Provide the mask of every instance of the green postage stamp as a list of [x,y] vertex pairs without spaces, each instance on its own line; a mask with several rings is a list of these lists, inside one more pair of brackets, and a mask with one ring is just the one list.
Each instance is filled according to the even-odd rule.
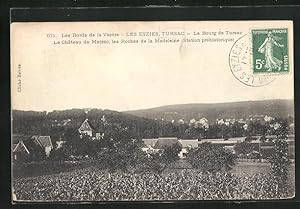
[[285,73],[289,72],[289,66],[288,43],[288,28],[274,28],[272,29],[255,29],[251,30],[252,46],[252,58],[253,72],[254,74],[273,73]]

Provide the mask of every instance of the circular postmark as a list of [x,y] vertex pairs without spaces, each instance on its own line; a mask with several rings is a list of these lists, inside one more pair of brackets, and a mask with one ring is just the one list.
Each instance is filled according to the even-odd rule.
[[238,39],[233,45],[230,51],[229,56],[229,63],[230,69],[235,78],[242,83],[249,86],[256,87],[264,86],[270,83],[275,80],[275,77],[269,74],[255,74],[253,73],[252,62],[251,57],[252,59],[252,47],[250,43],[250,39],[248,34],[246,34]]

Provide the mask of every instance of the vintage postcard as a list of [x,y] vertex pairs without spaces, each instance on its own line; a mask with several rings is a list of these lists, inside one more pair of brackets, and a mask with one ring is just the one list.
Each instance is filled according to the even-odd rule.
[[12,165],[12,198],[14,202],[57,201],[135,201],[218,200],[256,200],[293,198],[295,193],[295,159],[293,21],[243,21],[189,21],[71,22],[12,22],[11,27],[11,75],[12,131],[11,153]]

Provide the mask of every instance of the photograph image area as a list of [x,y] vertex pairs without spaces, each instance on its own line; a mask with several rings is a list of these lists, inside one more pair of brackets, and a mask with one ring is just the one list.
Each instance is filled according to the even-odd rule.
[[11,91],[12,117],[11,150],[12,174],[12,198],[14,202],[101,201],[160,201],[195,200],[265,200],[290,199],[295,196],[295,163],[293,21],[270,21],[204,21],[56,22],[11,22]]

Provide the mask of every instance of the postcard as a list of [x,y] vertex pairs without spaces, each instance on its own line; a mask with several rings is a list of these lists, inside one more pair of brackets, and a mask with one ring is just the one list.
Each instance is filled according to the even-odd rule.
[[294,69],[293,21],[282,20],[270,21],[142,21],[68,22],[11,22],[11,88],[12,122],[11,156],[12,162],[12,202],[103,201],[169,201],[192,200],[261,200],[293,198],[295,193]]

